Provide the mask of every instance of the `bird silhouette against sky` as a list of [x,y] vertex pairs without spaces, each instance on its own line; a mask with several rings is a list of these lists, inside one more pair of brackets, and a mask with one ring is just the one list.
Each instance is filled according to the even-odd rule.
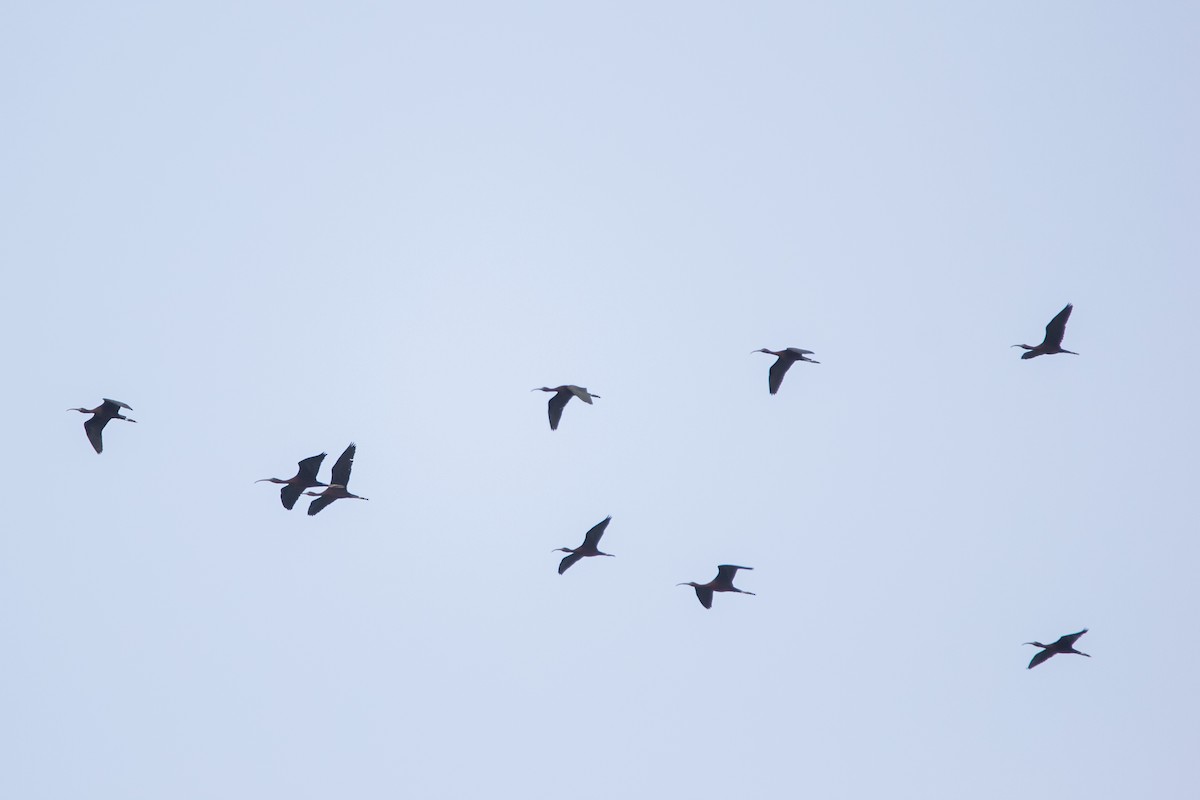
[[752,595],[755,593],[739,589],[733,586],[733,580],[737,570],[750,570],[754,568],[727,564],[718,566],[718,575],[708,583],[702,584],[691,582],[676,584],[680,586],[686,585],[694,587],[697,598],[704,608],[711,609],[714,592],[731,592]]
[[1020,347],[1027,351],[1021,355],[1021,359],[1031,359],[1041,355],[1064,353],[1071,354],[1078,354],[1073,351],[1065,350],[1061,346],[1065,333],[1065,328],[1074,306],[1069,303],[1046,325],[1044,339],[1037,347],[1024,344],[1016,344],[1011,347]]
[[84,423],[85,434],[97,454],[103,453],[102,431],[110,420],[115,419],[136,423],[136,421],[120,414],[120,409],[133,410],[130,406],[122,402],[104,398],[101,405],[93,409],[79,408],[66,409],[70,411],[75,411],[94,415]]
[[612,554],[604,553],[598,550],[598,544],[611,520],[611,515],[607,517],[587,531],[583,542],[579,547],[573,548],[564,547],[556,548],[553,552],[565,552],[569,554],[561,560],[558,569],[560,575],[577,562],[585,557],[605,556],[613,558]]
[[593,398],[601,397],[596,394],[589,393],[587,389],[573,385],[562,385],[557,387],[542,387],[536,388],[530,391],[554,392],[548,403],[548,413],[551,430],[556,430],[560,421],[564,407],[572,397],[577,397],[591,406]]
[[299,461],[297,474],[291,478],[287,479],[270,478],[260,479],[256,482],[271,482],[275,484],[283,484],[280,494],[282,504],[286,509],[291,510],[304,490],[308,488],[328,486],[316,479],[319,468],[327,454],[323,453]]
[[1029,663],[1026,669],[1032,669],[1057,654],[1075,654],[1090,657],[1090,655],[1074,649],[1074,643],[1089,630],[1085,628],[1077,633],[1063,635],[1056,641],[1047,645],[1036,641],[1023,643],[1027,645],[1032,645],[1043,649],[1035,655]]
[[356,451],[356,443],[351,443],[336,461],[331,472],[331,481],[327,488],[321,493],[305,492],[306,495],[317,497],[310,504],[307,514],[313,516],[338,499],[369,499],[348,492],[347,487]]
[[773,351],[766,348],[759,349],[751,352],[760,352],[777,356],[777,360],[769,370],[769,392],[773,395],[777,393],[785,375],[792,365],[798,361],[804,361],[810,363],[819,364],[819,362],[806,357],[814,352],[792,346],[779,351]]

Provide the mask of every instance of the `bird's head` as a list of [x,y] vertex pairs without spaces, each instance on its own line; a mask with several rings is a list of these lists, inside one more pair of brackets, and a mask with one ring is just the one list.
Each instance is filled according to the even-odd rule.
[[556,390],[546,387],[538,387],[530,390],[533,391],[538,391],[551,392]]
[[554,548],[551,552],[565,552],[570,553],[575,552],[571,549],[566,547],[562,547],[558,548]]
[[1046,649],[1047,645],[1035,641],[1033,642],[1027,642],[1022,645],[1031,645]]
[[70,411],[75,411],[85,413],[89,413],[90,411],[89,409],[79,408],[70,408],[65,410]]
[[751,353],[763,353],[775,355],[775,353],[766,348],[762,348],[751,351]]
[[698,588],[700,586],[694,582],[686,582],[682,583],[675,584],[678,586],[689,586]]
[[265,478],[254,481],[257,482],[265,482],[280,483],[285,482],[276,478]]

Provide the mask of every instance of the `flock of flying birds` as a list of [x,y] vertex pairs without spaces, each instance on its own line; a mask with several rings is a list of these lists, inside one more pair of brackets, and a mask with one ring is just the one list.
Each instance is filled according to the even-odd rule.
[[[281,484],[280,497],[285,509],[291,510],[302,494],[317,498],[309,503],[308,515],[313,516],[338,499],[368,499],[351,493],[347,489],[357,445],[351,443],[333,465],[329,484],[317,480],[318,471],[327,453],[322,453],[299,461],[297,474],[288,479],[266,478],[255,481]],[[135,422],[121,413],[122,409],[133,411],[131,407],[122,402],[105,398],[100,406],[91,409],[81,408],[67,409],[93,415],[83,424],[87,438],[98,455],[103,451],[102,431],[112,419]],[[1021,359],[1061,353],[1078,354],[1062,348],[1066,325],[1074,306],[1068,303],[1046,326],[1044,340],[1036,346],[1024,344],[1012,345],[1024,349]],[[733,585],[735,573],[752,567],[725,564],[718,566],[717,577],[706,583],[687,582],[676,585],[693,587],[699,601],[704,608],[711,608],[714,593],[729,592],[754,595]],[[590,406],[600,396],[576,385],[562,385],[557,387],[540,387],[530,391],[554,392],[548,403],[550,429],[557,430],[566,404],[574,396]],[[763,348],[753,351],[777,356],[769,371],[768,389],[772,396],[777,393],[788,370],[798,361],[819,364],[809,357],[814,351],[793,347],[776,351]],[[584,557],[613,556],[598,550],[599,542],[611,520],[610,515],[587,531],[582,544],[575,548],[563,547],[553,551],[568,553],[560,562],[558,569],[560,575]],[[1026,642],[1041,649],[1031,660],[1027,669],[1031,669],[1057,654],[1089,655],[1075,649],[1074,644],[1086,632],[1086,628],[1078,632],[1061,636],[1054,643]],[[325,487],[319,494],[305,489]]]

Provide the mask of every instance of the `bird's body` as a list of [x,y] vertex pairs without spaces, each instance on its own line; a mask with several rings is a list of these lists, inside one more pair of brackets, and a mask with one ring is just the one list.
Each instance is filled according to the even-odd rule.
[[578,548],[556,548],[553,552],[565,552],[569,554],[561,560],[558,570],[558,574],[562,574],[575,563],[585,557],[603,556],[614,557],[612,554],[604,553],[598,550],[598,544],[606,528],[611,520],[611,516],[610,515],[587,531],[584,541]]
[[815,354],[811,351],[794,347],[789,347],[779,351],[774,351],[764,348],[751,352],[760,352],[777,356],[777,360],[769,370],[769,390],[772,395],[777,394],[785,374],[796,361],[803,361],[816,364],[821,363],[806,356]]
[[327,453],[322,453],[318,455],[307,458],[298,462],[298,471],[296,475],[288,479],[269,478],[261,479],[255,482],[270,482],[284,485],[280,492],[281,502],[286,509],[291,510],[302,493],[307,488],[328,486],[325,483],[318,481],[316,477],[320,466]]
[[1084,634],[1088,632],[1086,628],[1076,633],[1064,635],[1049,645],[1038,642],[1027,642],[1023,644],[1036,646],[1043,649],[1034,656],[1026,669],[1032,669],[1057,654],[1077,654],[1089,657],[1091,656],[1075,649],[1074,644]]
[[322,493],[305,492],[306,495],[318,498],[311,502],[307,512],[309,516],[313,516],[338,499],[360,499],[367,500],[368,498],[358,496],[349,492],[347,487],[356,451],[356,445],[352,442],[334,464],[331,474],[331,482]]
[[101,405],[93,409],[79,408],[66,409],[92,415],[91,419],[84,422],[85,432],[89,441],[98,455],[103,452],[102,431],[110,420],[115,419],[136,423],[136,421],[120,414],[120,409],[133,410],[130,406],[122,402],[104,398]]
[[1012,346],[1022,348],[1027,351],[1021,355],[1021,359],[1031,359],[1041,355],[1065,353],[1070,354],[1078,354],[1073,351],[1065,350],[1061,346],[1065,333],[1065,328],[1074,306],[1069,303],[1046,325],[1044,341],[1035,347],[1025,344],[1017,344]]
[[733,580],[737,570],[750,570],[754,568],[727,564],[718,566],[718,575],[711,581],[705,584],[699,584],[692,582],[676,584],[681,586],[685,585],[694,587],[699,602],[707,609],[711,608],[714,592],[733,592],[754,595],[754,593],[738,589],[733,586]]
[[556,430],[562,415],[563,410],[567,402],[573,397],[577,397],[587,404],[592,404],[592,399],[601,397],[596,394],[589,393],[587,389],[573,385],[563,385],[556,387],[539,387],[530,391],[555,392],[554,396],[548,402],[548,413],[551,430]]

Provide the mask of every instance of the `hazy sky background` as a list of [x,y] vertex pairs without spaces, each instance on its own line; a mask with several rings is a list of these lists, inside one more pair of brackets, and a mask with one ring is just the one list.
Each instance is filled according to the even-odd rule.
[[[17,799],[743,797],[1011,799],[1193,797],[1200,714],[1195,484],[1200,220],[1199,9],[1190,3],[295,3],[42,3],[13,4],[0,13],[0,203],[8,396],[7,511],[0,543],[0,796]],[[284,510],[266,476],[290,477],[299,459],[328,450],[321,478],[350,440],[360,445],[350,488],[371,501],[339,501],[315,518]],[[127,401],[140,424],[110,423],[97,457],[70,408],[105,398]],[[1068,301],[1076,304],[1064,345],[1083,354],[1022,361],[1011,343],[1040,341],[1045,323]],[[753,566],[737,583],[759,596],[719,595],[709,612],[677,581],[709,581],[720,562]],[[557,576],[558,553],[608,513],[607,552]],[[753,348],[811,348],[822,364],[793,366],[778,396],[767,395],[768,357]],[[552,434],[539,386],[578,383],[602,395],[591,408],[573,400]],[[1027,672],[1030,646],[1085,627],[1080,650]]]

